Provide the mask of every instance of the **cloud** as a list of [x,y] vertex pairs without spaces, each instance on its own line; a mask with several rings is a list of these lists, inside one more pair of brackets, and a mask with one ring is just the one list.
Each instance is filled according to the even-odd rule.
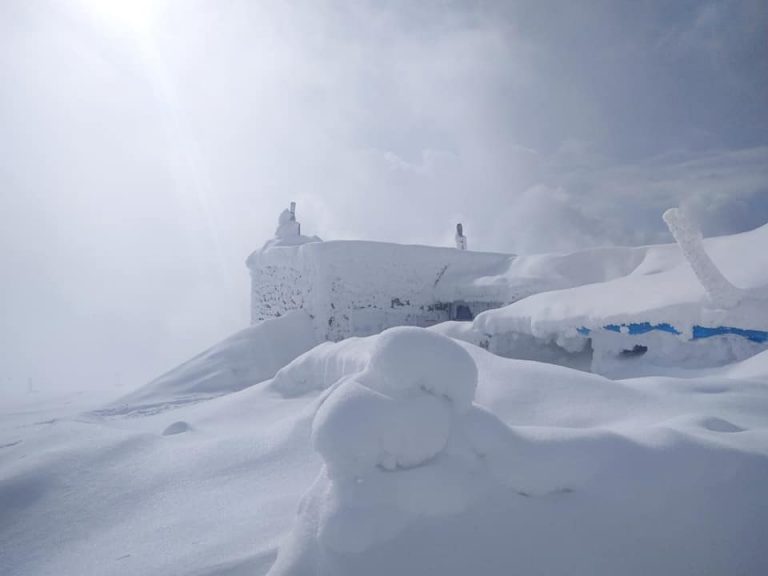
[[669,206],[687,202],[710,234],[736,232],[768,221],[767,164],[768,45],[763,41],[768,15],[759,0],[711,2],[586,2],[492,1],[249,1],[169,0],[141,5],[163,7],[136,36],[129,27],[104,26],[80,1],[14,0],[0,4],[0,194],[1,346],[9,352],[5,373],[16,383],[31,377],[68,386],[113,380],[117,371],[125,382],[140,383],[247,322],[248,280],[242,260],[272,234],[278,212],[296,199],[304,230],[328,239],[352,238],[451,245],[455,222],[462,221],[475,249],[527,252],[669,240],[659,216]]

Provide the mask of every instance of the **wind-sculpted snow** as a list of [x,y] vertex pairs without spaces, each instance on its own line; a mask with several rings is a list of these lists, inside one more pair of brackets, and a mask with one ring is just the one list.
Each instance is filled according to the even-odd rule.
[[477,380],[477,369],[472,359],[461,346],[450,339],[424,330],[411,328],[393,328],[382,333],[377,339],[366,371],[358,379],[372,389],[396,398],[409,398],[422,393],[449,400],[454,411],[460,413],[465,411],[471,404],[474,397]]
[[445,447],[451,431],[454,415],[465,412],[471,405],[476,385],[477,371],[474,362],[467,352],[452,340],[419,329],[395,328],[382,333],[376,343],[366,370],[343,381],[320,407],[313,424],[313,445],[323,458],[331,476],[345,477],[367,474],[377,467],[389,470],[418,466],[439,454]]
[[[475,319],[472,329],[454,330],[455,335],[473,341],[490,341],[490,350],[509,356],[559,362],[552,349],[559,349],[566,365],[578,365],[570,361],[586,350],[591,356],[593,371],[611,375],[637,374],[655,367],[700,368],[718,366],[742,360],[765,349],[764,335],[768,328],[768,252],[762,248],[768,244],[768,224],[755,230],[737,235],[704,240],[707,252],[697,243],[700,254],[694,249],[693,264],[714,296],[710,296],[687,261],[681,259],[680,254],[672,256],[669,246],[647,247],[642,261],[630,274],[607,281],[536,294],[500,309],[484,312]],[[733,288],[725,276],[741,289]],[[539,358],[530,352],[538,348]]]
[[270,385],[271,389],[286,397],[300,396],[315,391],[322,391],[337,383],[344,376],[364,370],[368,363],[371,349],[375,342],[375,336],[364,338],[349,338],[338,343],[324,342],[305,354],[300,356],[278,371]]
[[162,411],[171,407],[240,390],[273,377],[277,371],[298,356],[316,345],[310,318],[300,309],[282,317],[256,324],[237,333],[132,393],[120,399],[100,412],[106,414],[114,414]]
[[[764,383],[738,383],[715,377],[696,380],[650,379],[625,384],[560,367],[501,358],[426,330],[393,328],[360,348],[366,364],[341,376],[317,411],[312,426],[313,445],[324,461],[323,470],[302,500],[291,533],[284,541],[270,575],[329,575],[439,574],[443,575],[528,573],[565,574],[720,574],[736,557],[748,575],[768,561],[758,549],[757,534],[768,527],[768,512],[749,512],[765,493],[763,481],[768,479],[768,390]],[[557,554],[550,547],[552,539],[558,542]],[[475,392],[482,407],[472,403]]]
[[360,553],[391,538],[408,527],[414,519],[457,513],[465,509],[483,483],[479,455],[473,450],[466,429],[469,418],[496,419],[472,406],[477,380],[477,369],[473,359],[462,346],[446,337],[418,328],[393,328],[381,334],[372,348],[366,369],[341,380],[321,405],[313,421],[312,444],[323,459],[324,469],[302,504],[292,540],[283,549],[272,574],[303,574],[314,566],[323,567],[324,559],[335,554]]
[[549,576],[711,576],[766,573],[768,558],[763,540],[768,528],[768,370],[764,354],[719,371],[686,378],[658,377],[619,381],[558,366],[505,358],[425,330],[397,329],[378,336],[318,346],[285,367],[273,380],[172,411],[105,419],[81,414],[84,406],[0,406],[0,572],[5,576],[73,574],[220,576],[276,574],[338,576],[545,574]]

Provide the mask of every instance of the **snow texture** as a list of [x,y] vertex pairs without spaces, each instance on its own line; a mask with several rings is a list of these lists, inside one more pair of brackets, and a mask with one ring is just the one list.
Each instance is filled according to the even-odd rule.
[[113,414],[164,410],[174,403],[194,402],[204,398],[233,392],[271,378],[284,366],[292,360],[316,345],[310,318],[303,311],[299,310],[284,316],[251,326],[239,332],[137,390],[118,400],[103,410],[103,414]]
[[[720,366],[746,358],[766,349],[767,344],[762,336],[768,329],[768,252],[759,248],[768,244],[768,225],[746,233],[703,241],[718,268],[743,287],[740,299],[731,307],[713,308],[712,301],[677,246],[654,246],[635,250],[634,269],[626,274],[604,281],[536,294],[500,309],[486,312],[476,318],[471,329],[455,335],[476,343],[484,341],[490,350],[506,356],[560,363],[615,376],[659,372],[671,367],[696,368]],[[727,304],[737,301],[726,297]]]
[[[768,260],[758,247],[768,241],[768,226],[742,235],[706,240],[708,256],[699,232],[674,209],[665,216],[681,245],[596,249],[571,253],[520,257],[440,248],[365,242],[330,242],[281,247],[269,246],[252,254],[248,261],[252,279],[252,310],[254,322],[301,308],[311,315],[317,340],[333,340],[376,334],[392,326],[409,325],[429,327],[453,320],[475,320],[472,328],[443,325],[438,330],[506,356],[552,362],[612,375],[647,373],[659,365],[698,368],[722,365],[749,357],[768,346]],[[724,277],[718,266],[745,288],[735,289]]]
[[[476,390],[464,355],[450,339],[416,329],[394,329],[381,334],[379,342],[355,341],[370,368],[354,367],[329,389],[313,421],[313,444],[324,460],[323,470],[302,500],[290,535],[284,540],[270,575],[494,574],[517,573],[570,574],[719,574],[736,560],[745,574],[758,573],[768,561],[756,536],[768,525],[768,509],[753,510],[768,474],[768,389],[765,382],[751,384],[711,376],[688,380],[647,379],[623,383],[561,367],[500,358],[471,345],[464,346],[480,372]],[[475,389],[477,403],[456,411],[449,389],[460,390],[464,398]],[[443,382],[421,386],[428,365]],[[440,390],[445,399],[442,410],[436,400],[426,389]],[[418,364],[408,350],[417,347],[425,351]],[[551,553],[552,537],[558,542],[558,554]]]
[[[281,302],[283,282],[273,284],[281,316],[259,322],[117,402],[104,391],[49,401],[33,396],[0,404],[0,575],[75,574],[217,576],[353,576],[505,574],[544,574],[548,576],[707,576],[768,574],[768,350],[756,335],[767,330],[768,226],[748,233],[703,241],[714,264],[744,292],[733,308],[716,309],[677,245],[608,249],[524,258],[366,243],[308,243],[298,246],[271,246],[253,256],[252,273],[263,274],[270,267],[298,272],[300,305]],[[472,322],[448,322],[428,328],[398,327],[374,335],[324,343],[327,336],[377,330],[391,322],[427,322],[421,303],[514,296],[532,294],[504,308],[483,313]],[[619,380],[558,365],[588,363],[606,373],[641,374],[653,367],[658,375]],[[501,357],[490,351],[544,359],[550,363]]]
[[280,213],[278,220],[278,226],[275,232],[274,238],[268,241],[262,249],[265,250],[272,247],[285,246],[298,246],[303,244],[322,241],[318,236],[305,236],[300,233],[300,223],[295,219],[295,215],[287,208]]
[[349,337],[376,334],[387,328],[402,325],[428,326],[450,319],[457,303],[467,307],[473,315],[528,294],[521,288],[510,290],[503,284],[482,281],[488,277],[495,277],[507,270],[514,256],[502,254],[463,251],[455,249],[355,241],[329,241],[303,244],[299,246],[269,246],[252,254],[246,261],[251,273],[252,287],[251,297],[253,322],[282,315],[300,307],[313,317],[318,339],[335,341]]
[[[344,381],[321,406],[313,425],[313,444],[325,461],[331,475],[353,476],[366,473],[377,466],[390,470],[417,466],[432,458],[444,448],[448,438],[453,414],[464,412],[471,404],[476,384],[476,367],[470,356],[459,345],[444,337],[414,328],[393,328],[383,333],[377,341],[365,371]],[[357,430],[356,435],[350,435],[348,430]]]
[[[763,574],[768,563],[763,534],[768,533],[768,358],[765,352],[741,363],[686,378],[660,377],[618,381],[558,366],[504,358],[431,332],[400,328],[377,336],[321,344],[290,363],[279,374],[292,394],[285,395],[275,379],[195,404],[177,402],[173,390],[186,397],[183,387],[166,390],[167,409],[101,417],[90,394],[47,405],[38,399],[0,407],[0,573],[10,576],[55,574],[260,575],[268,573],[334,576],[520,574],[593,576]],[[231,339],[218,346],[221,352],[240,343]],[[163,436],[162,431],[183,428],[188,432]],[[200,370],[218,360],[200,358]],[[478,371],[475,380],[467,355]],[[370,418],[356,417],[358,407]]]
[[364,370],[342,378],[319,408],[312,424],[312,444],[324,461],[324,468],[314,486],[303,502],[294,536],[280,553],[272,574],[301,574],[322,563],[323,558],[337,554],[359,554],[392,537],[418,518],[457,513],[464,509],[473,496],[472,473],[480,473],[476,456],[467,446],[465,420],[472,407],[477,381],[477,370],[474,360],[460,345],[448,338],[422,329],[405,327],[389,329],[377,337]]

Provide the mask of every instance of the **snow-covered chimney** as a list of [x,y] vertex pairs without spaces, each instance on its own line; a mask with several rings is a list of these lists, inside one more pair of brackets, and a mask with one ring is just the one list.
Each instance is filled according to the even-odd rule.
[[300,224],[296,221],[295,212],[295,202],[290,202],[290,208],[283,210],[279,217],[277,229],[275,233],[276,238],[284,239],[300,236]]
[[740,302],[744,293],[728,281],[706,252],[703,243],[703,235],[699,229],[680,208],[668,209],[662,216],[674,238],[708,296],[711,302],[715,307],[724,309],[731,308]]
[[463,233],[463,225],[459,222],[456,226],[456,233],[455,237],[456,247],[460,250],[467,250],[467,237]]

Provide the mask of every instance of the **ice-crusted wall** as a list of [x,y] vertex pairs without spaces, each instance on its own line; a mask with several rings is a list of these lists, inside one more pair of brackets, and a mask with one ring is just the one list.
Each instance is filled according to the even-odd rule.
[[301,270],[288,266],[268,265],[251,270],[252,283],[251,298],[251,324],[283,315],[288,311],[303,308],[306,289],[304,276]]
[[318,337],[336,341],[347,337],[374,334],[390,327],[404,325],[427,326],[456,317],[458,306],[466,307],[459,312],[473,314],[510,302],[509,298],[495,286],[476,286],[475,279],[485,276],[497,274],[507,268],[514,257],[504,254],[460,251],[456,249],[354,241],[309,242],[299,246],[274,246],[256,252],[247,259],[252,281],[252,323],[279,316],[293,309],[303,308],[312,316]]

